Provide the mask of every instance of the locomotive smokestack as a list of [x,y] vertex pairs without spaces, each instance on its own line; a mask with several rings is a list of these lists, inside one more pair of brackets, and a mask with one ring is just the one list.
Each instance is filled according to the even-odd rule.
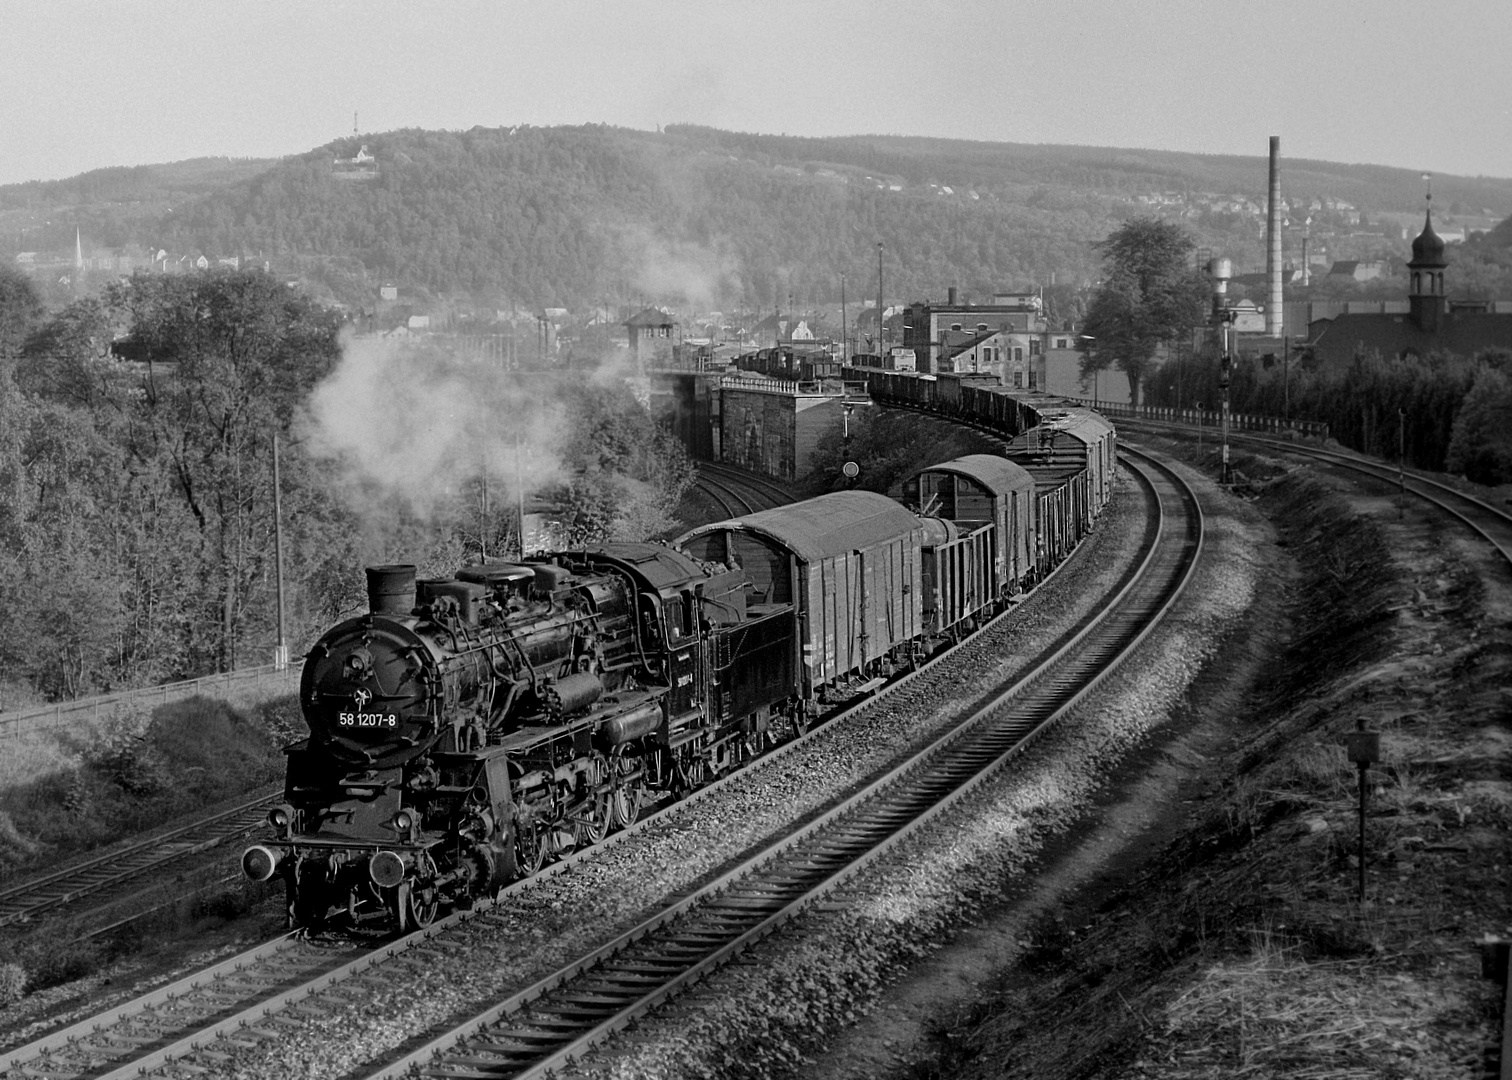
[[1269,142],[1269,183],[1267,236],[1268,242],[1267,267],[1268,297],[1265,314],[1265,332],[1268,337],[1280,337],[1283,332],[1283,309],[1282,254],[1279,160],[1279,136],[1271,136]]
[[388,615],[409,615],[416,605],[416,566],[411,564],[393,564],[389,565],[370,566],[365,569],[367,580],[367,590],[370,613]]

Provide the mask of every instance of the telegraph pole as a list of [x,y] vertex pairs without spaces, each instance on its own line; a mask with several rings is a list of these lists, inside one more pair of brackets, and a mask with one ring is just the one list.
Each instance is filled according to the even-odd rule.
[[273,437],[273,493],[275,525],[276,609],[276,639],[274,663],[275,669],[282,670],[287,666],[289,657],[286,639],[283,556],[283,541],[281,523],[281,483],[279,453],[279,436],[275,430]]
[[1222,393],[1221,415],[1222,429],[1222,447],[1220,477],[1220,484],[1227,485],[1231,483],[1229,452],[1230,406],[1230,385],[1232,366],[1232,356],[1230,352],[1230,342],[1231,322],[1226,311],[1223,326],[1223,353],[1221,361],[1220,386]]
[[1399,420],[1399,497],[1398,501],[1399,519],[1404,516],[1405,508],[1405,409],[1398,408]]
[[883,330],[885,325],[883,302],[883,255],[884,245],[880,240],[877,244],[878,268],[878,289],[877,300],[879,327],[878,332],[878,353],[880,362],[883,349]]
[[522,448],[520,436],[517,430],[515,442],[515,481],[517,501],[517,517],[519,533],[519,547],[521,560],[525,557],[526,549],[525,526],[525,500],[522,476]]
[[847,345],[848,341],[846,303],[846,279],[844,273],[840,275],[842,307],[842,351],[841,355],[842,367],[847,364]]

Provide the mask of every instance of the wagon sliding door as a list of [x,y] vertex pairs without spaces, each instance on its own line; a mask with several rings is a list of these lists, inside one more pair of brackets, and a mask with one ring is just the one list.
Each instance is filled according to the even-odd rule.
[[857,648],[854,667],[860,668],[887,655],[891,650],[913,636],[920,621],[913,613],[913,607],[920,602],[919,570],[913,545],[900,541],[894,541],[863,551],[853,551],[853,559],[856,570],[856,606]]

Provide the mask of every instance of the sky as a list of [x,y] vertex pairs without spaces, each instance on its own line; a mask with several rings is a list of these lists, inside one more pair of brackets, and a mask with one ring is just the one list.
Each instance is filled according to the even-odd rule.
[[896,134],[1265,156],[1270,135],[1280,136],[1282,158],[1390,165],[1437,174],[1512,176],[1512,3],[1504,0],[1264,0],[1228,5],[1192,0],[936,0],[447,0],[0,0],[0,183],[65,177],[96,168],[219,156],[259,158],[301,153],[353,132],[354,112],[360,131],[599,123],[648,130],[670,123],[694,123],[747,132],[798,135]]

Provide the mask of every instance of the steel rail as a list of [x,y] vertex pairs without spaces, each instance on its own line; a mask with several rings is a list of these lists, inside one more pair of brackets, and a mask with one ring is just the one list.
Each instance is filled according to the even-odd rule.
[[783,505],[794,501],[794,495],[787,487],[769,478],[742,468],[720,463],[699,462],[698,467],[699,471],[760,494],[767,501],[775,505]]
[[182,825],[138,839],[71,865],[0,889],[0,926],[23,921],[49,910],[139,878],[169,862],[207,851],[251,832],[264,822],[267,810],[281,802],[281,789],[275,794],[264,791],[229,808]]
[[[1337,451],[1247,433],[1230,436],[1230,442],[1256,444],[1278,454],[1313,459],[1364,475],[1393,486],[1399,485],[1412,495],[1439,508],[1465,525],[1489,544],[1512,566],[1512,515],[1487,501],[1415,470],[1394,468],[1389,464],[1351,452]],[[1137,420],[1124,422],[1134,426],[1185,432],[1183,425],[1159,421]]]
[[235,974],[296,947],[294,935],[287,934],[74,1024],[50,1033],[42,1038],[4,1052],[5,1068],[37,1071],[48,1067],[38,1062],[81,1044],[114,1026],[134,1018],[146,1011],[182,998],[201,986]]
[[[129,913],[108,923],[88,929],[79,934],[80,941],[106,937],[119,932],[131,925],[145,920],[162,911],[180,906],[187,901],[206,896],[217,890],[223,890],[244,879],[240,869],[233,873],[223,873],[203,881],[185,893],[179,893],[169,898],[150,903],[144,907],[136,907]],[[151,890],[143,889],[115,903],[126,903],[132,898],[139,898]],[[113,904],[92,908],[80,915],[81,919],[105,909]]]
[[753,512],[755,508],[749,500],[729,486],[714,479],[700,472],[693,485],[706,493],[718,503],[723,513],[729,518],[740,517]]
[[[1087,624],[1030,673],[921,750],[827,812],[610,943],[372,1073],[368,1080],[406,1075],[539,1077],[559,1069],[769,934],[969,794],[1020,753],[1039,734],[1085,699],[1152,631],[1189,583],[1202,549],[1202,512],[1192,492],[1171,470],[1151,461],[1167,482],[1151,545],[1137,573],[1128,578],[1100,618]],[[1172,488],[1182,514],[1172,523],[1164,504]]]
[[[1294,446],[1274,440],[1246,436],[1240,441],[1263,444],[1269,449],[1322,461],[1364,475],[1393,486],[1397,486],[1444,511],[1464,524],[1498,551],[1512,567],[1512,516],[1491,503],[1413,470],[1397,470],[1387,464],[1349,454],[1312,447]],[[1469,514],[1462,507],[1470,507]]]
[[[871,696],[844,708],[808,733],[773,749],[734,772],[715,781],[595,844],[548,866],[467,910],[453,913],[425,929],[331,969],[312,980],[274,994],[255,984],[255,971],[281,938],[105,1013],[6,1053],[9,1068],[31,1069],[87,1038],[97,1054],[113,1017],[130,1018],[166,1000],[179,1000],[202,983],[221,998],[220,1020],[198,1026],[185,1025],[184,1034],[171,1042],[155,1039],[156,1049],[143,1055],[137,1047],[124,1047],[112,1072],[101,1074],[96,1080],[118,1080],[147,1073],[203,1052],[220,1038],[241,1034],[266,1035],[257,1024],[293,1003],[310,1003],[310,998],[415,947],[443,937],[452,926],[486,914],[494,908],[604,850],[717,796],[724,787],[777,763],[826,733],[829,725],[876,706],[953,655],[953,649],[933,657]],[[229,992],[224,984],[206,983],[209,973],[235,970],[243,983],[254,979],[254,983]],[[1011,609],[996,616],[962,643],[969,642],[1010,616]],[[1040,584],[1054,580],[1071,562],[1069,558],[1057,566]],[[227,1015],[228,1007],[240,1009]]]

